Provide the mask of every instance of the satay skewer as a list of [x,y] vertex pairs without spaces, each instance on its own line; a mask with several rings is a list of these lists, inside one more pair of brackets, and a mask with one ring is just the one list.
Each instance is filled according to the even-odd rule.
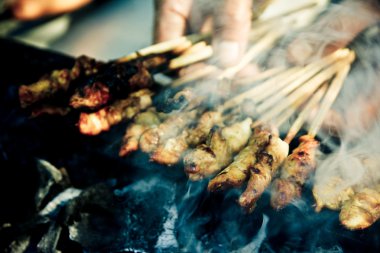
[[[350,65],[354,58],[354,54],[351,52],[347,62],[345,62],[346,66],[339,70],[322,100],[318,113],[309,127],[308,134],[300,137],[300,144],[286,160],[281,170],[280,178],[275,180],[272,188],[271,205],[277,209],[281,209],[292,201],[300,196],[302,187],[309,176],[315,169],[316,165],[315,156],[320,143],[314,139],[321,125],[324,118],[339,92],[348,73],[350,68]],[[306,109],[310,111],[316,101],[320,99],[317,93],[315,96],[305,108],[288,133],[287,137],[285,139],[288,143],[293,139],[302,124],[305,120],[307,114]],[[317,207],[322,204],[317,203]]]
[[125,99],[116,101],[115,103],[109,106],[103,108],[96,112],[92,113],[81,113],[79,118],[78,125],[79,129],[82,134],[91,135],[96,135],[104,131],[108,131],[112,126],[117,124],[122,121],[131,119],[137,114],[141,111],[144,110],[152,105],[152,100],[153,92],[147,89],[143,89],[136,92],[132,93]]
[[[288,156],[280,170],[281,178],[275,179],[272,184],[271,197],[271,206],[276,209],[280,209],[287,205],[295,198],[300,196],[301,189],[300,186],[292,181],[292,177],[289,177],[289,174],[293,174],[291,169],[294,167],[294,161],[293,157],[298,157],[294,154],[303,154],[299,156],[302,161],[313,155],[315,150],[319,146],[318,142],[306,137],[300,139],[301,145],[293,151],[291,155]],[[322,98],[326,91],[327,87],[328,86],[324,85],[319,90],[310,100],[305,106],[291,126],[286,137],[285,137],[284,141],[289,144],[300,130],[306,121],[307,117],[310,113],[313,108],[317,106]],[[315,164],[309,163],[308,166],[312,166]],[[307,148],[307,152],[304,151],[305,147]],[[288,167],[290,171],[288,173],[287,169]]]
[[255,164],[257,160],[256,154],[267,147],[274,136],[278,136],[278,130],[275,126],[279,127],[289,118],[290,118],[293,112],[293,107],[287,110],[286,114],[282,115],[276,119],[272,120],[272,124],[262,124],[254,128],[253,132],[248,141],[248,145],[238,153],[235,157],[233,162],[231,163],[211,180],[208,184],[208,191],[212,192],[217,191],[224,190],[231,187],[241,187],[245,181],[249,178],[251,170]]

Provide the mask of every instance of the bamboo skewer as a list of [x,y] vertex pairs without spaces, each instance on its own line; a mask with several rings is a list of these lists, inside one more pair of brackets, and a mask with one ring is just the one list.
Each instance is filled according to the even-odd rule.
[[351,67],[351,63],[354,59],[356,55],[352,52],[349,57],[348,62],[343,68],[343,69],[339,71],[334,79],[331,84],[325,96],[322,101],[321,106],[318,113],[314,119],[311,123],[308,133],[312,136],[316,136],[316,135],[320,128],[322,124],[324,119],[339,93],[340,89],[341,89],[345,79]]
[[287,99],[292,101],[297,99],[309,93],[315,90],[324,82],[330,79],[343,64],[343,63],[339,62],[321,72],[308,81],[308,82],[300,87],[296,90],[292,92],[286,88],[280,91],[273,97],[269,100],[264,101],[262,104],[258,105],[257,109],[258,113],[265,111],[271,108],[274,104],[279,103],[286,105],[287,101],[284,101],[283,98],[284,96],[289,95]]
[[179,78],[173,81],[171,85],[173,87],[178,87],[190,82],[200,79],[217,71],[219,69],[218,68],[212,65],[206,65],[204,67],[194,71],[189,74]]
[[185,54],[173,59],[170,61],[168,69],[171,70],[179,69],[179,68],[187,66],[197,62],[205,60],[209,58],[213,55],[213,50],[211,46],[205,46],[205,47],[198,50],[190,54]]
[[154,54],[158,54],[168,52],[176,49],[177,48],[183,47],[183,45],[189,45],[188,47],[202,40],[206,39],[211,36],[208,34],[192,34],[192,35],[180,37],[175,39],[155,44],[139,50],[128,55],[120,58],[115,61],[118,63],[127,62],[142,57]]
[[270,77],[276,76],[276,75],[285,71],[286,70],[282,67],[276,67],[278,68],[274,68],[268,69],[254,75],[241,78],[234,80],[234,84],[239,86],[242,85],[253,83],[258,81],[266,79]]
[[288,131],[288,133],[284,140],[286,142],[289,144],[294,138],[301,128],[305,122],[308,115],[313,108],[317,106],[325,93],[327,89],[327,85],[325,84],[319,89],[317,93],[315,93],[308,103],[307,103],[294,122]]
[[[251,89],[233,98],[226,102],[223,109],[225,110],[235,106],[239,104],[246,99],[250,98],[254,98],[256,103],[263,101],[273,94],[277,94],[280,89],[284,88],[281,94],[286,94],[290,92],[301,85],[322,69],[327,66],[344,57],[348,55],[348,49],[341,49],[332,54],[306,66],[305,68],[298,67],[294,67],[282,73]],[[275,98],[279,99],[284,97],[284,95],[275,95]],[[291,82],[293,82],[291,88],[286,86]],[[272,97],[267,103],[273,103]]]
[[219,108],[221,109],[219,110],[226,110],[238,105],[245,100],[248,99],[252,98],[257,96],[266,90],[270,89],[271,90],[276,90],[277,88],[275,84],[279,82],[280,80],[293,73],[299,70],[301,68],[297,67],[295,67],[280,73],[279,73],[270,79],[236,96],[225,102],[223,106]]

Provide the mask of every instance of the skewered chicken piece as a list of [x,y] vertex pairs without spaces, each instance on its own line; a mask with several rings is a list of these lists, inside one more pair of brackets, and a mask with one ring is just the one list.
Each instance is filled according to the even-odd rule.
[[315,184],[312,191],[316,202],[316,211],[319,212],[324,206],[332,210],[338,210],[342,207],[343,203],[351,198],[354,194],[354,189],[350,186],[345,186],[342,178],[338,177],[334,177],[322,184]]
[[88,76],[97,73],[104,64],[86,56],[81,56],[76,59],[74,66],[70,69],[66,69],[56,70],[47,75],[42,77],[39,81],[30,85],[21,85],[19,88],[19,98],[21,107],[24,108],[29,106],[37,102],[51,97],[60,91],[66,91],[74,80],[84,76]]
[[247,146],[242,150],[237,155],[232,163],[209,182],[208,186],[208,190],[212,192],[219,190],[223,190],[230,187],[240,187],[245,181],[248,177],[250,168],[256,163],[256,158],[255,154],[260,150],[267,146],[270,140],[271,132],[269,129],[262,126],[259,126],[254,129],[253,133],[250,138]]
[[278,136],[272,134],[269,139],[270,139],[268,145],[262,150],[256,153],[256,159],[257,161],[254,166],[250,167],[250,178],[248,182],[246,190],[242,194],[239,199],[239,204],[249,212],[253,211],[256,202],[260,197],[271,182],[273,176],[276,172],[278,168],[281,164],[286,158],[288,154],[289,149],[289,145],[285,142],[281,140]]
[[313,136],[306,135],[299,137],[300,144],[297,148],[293,150],[292,154],[287,158],[281,170],[281,174],[279,178],[274,181],[271,199],[271,203],[272,207],[279,209],[284,207],[288,204],[294,199],[300,197],[301,193],[301,189],[309,175],[315,170],[316,166],[315,156],[319,146],[319,142],[312,137]]
[[220,112],[216,111],[208,111],[204,113],[203,113],[198,122],[196,127],[192,129],[189,130],[189,134],[187,138],[187,142],[190,147],[194,147],[205,141],[209,133],[213,126],[218,124],[222,122],[222,116]]
[[207,112],[203,113],[195,128],[191,128],[184,131],[178,136],[169,139],[164,143],[159,146],[151,156],[152,160],[157,162],[161,164],[171,165],[177,163],[181,157],[184,152],[191,146],[195,146],[202,143],[206,140],[209,133],[214,125],[221,123],[222,119],[220,112],[212,111]]
[[136,114],[152,105],[152,98],[153,92],[147,89],[143,89],[136,92],[132,93],[125,99],[117,101],[113,104],[98,111],[93,113],[81,113],[80,116],[78,125],[81,133],[88,135],[96,135],[103,131],[106,131],[110,129],[110,127],[119,123],[124,120],[132,119]]
[[204,144],[199,145],[198,147],[192,150],[184,157],[185,171],[190,180],[196,181],[212,175],[218,172],[230,163],[234,155],[242,149],[246,144],[251,134],[251,126],[252,120],[249,118],[245,119],[245,120],[235,123],[230,126],[219,129],[214,129],[210,134],[208,141]]
[[144,132],[141,137],[139,143],[140,148],[143,152],[150,153],[154,151],[158,146],[158,145],[171,138],[177,135],[186,127],[193,122],[197,114],[197,109],[189,112],[183,112],[176,114],[172,115],[159,125],[153,128],[151,128]]
[[126,96],[131,92],[142,89],[151,87],[152,83],[152,78],[148,70],[141,64],[121,63],[123,64],[113,64],[97,75],[89,79],[87,84],[83,87],[77,89],[70,99],[70,105],[74,108],[81,108],[96,109],[107,104],[111,100],[114,98],[122,98]]
[[151,156],[151,160],[152,160],[160,164],[168,165],[170,166],[177,163],[181,157],[182,153],[186,151],[188,147],[187,140],[189,134],[187,130],[185,130],[178,136],[170,138],[165,142],[157,147],[157,148],[153,153]]
[[375,186],[377,187],[365,188],[354,194],[349,200],[344,203],[339,216],[340,222],[347,228],[351,230],[355,230],[364,229],[370,226],[377,221],[380,217],[380,185]]
[[137,150],[139,146],[139,140],[141,136],[147,129],[151,128],[160,124],[161,120],[155,110],[148,110],[148,111],[137,114],[135,118],[133,123],[128,127],[125,134],[123,138],[122,145],[119,152],[119,156],[125,156]]

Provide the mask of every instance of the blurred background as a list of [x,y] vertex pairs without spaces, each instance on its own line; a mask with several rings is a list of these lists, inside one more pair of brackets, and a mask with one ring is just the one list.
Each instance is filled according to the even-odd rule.
[[84,54],[99,59],[106,60],[118,57],[146,46],[152,43],[153,19],[153,0],[99,0],[79,10],[72,13],[35,21],[22,22],[9,18],[9,13],[3,9],[5,0],[0,0],[0,36],[5,37],[12,37],[27,43],[61,52],[69,55],[78,56]]

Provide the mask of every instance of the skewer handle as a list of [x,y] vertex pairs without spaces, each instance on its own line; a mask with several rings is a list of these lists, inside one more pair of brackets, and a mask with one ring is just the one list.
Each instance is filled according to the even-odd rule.
[[211,57],[213,53],[213,50],[211,46],[205,46],[204,48],[191,54],[187,54],[176,58],[171,60],[169,64],[169,70],[173,70],[186,66],[190,65],[197,62],[205,60]]
[[127,62],[135,59],[153,54],[158,54],[168,52],[176,49],[181,47],[182,48],[184,44],[188,45],[189,47],[193,44],[202,40],[206,39],[211,36],[208,34],[192,34],[192,35],[180,37],[175,39],[155,44],[139,50],[128,55],[120,58],[115,61],[118,63]]
[[316,135],[320,128],[322,124],[324,119],[335,100],[339,93],[343,85],[345,79],[348,74],[351,67],[351,64],[355,57],[355,56],[354,52],[351,52],[348,61],[344,67],[338,72],[336,76],[333,80],[325,96],[322,101],[320,109],[318,113],[310,125],[309,129],[308,134],[314,137]]
[[305,122],[307,117],[310,113],[311,110],[318,105],[323,96],[326,92],[327,88],[327,84],[325,84],[319,89],[317,93],[316,92],[299,114],[297,118],[294,122],[290,128],[286,137],[286,138],[283,140],[289,144],[294,138],[297,134]]

